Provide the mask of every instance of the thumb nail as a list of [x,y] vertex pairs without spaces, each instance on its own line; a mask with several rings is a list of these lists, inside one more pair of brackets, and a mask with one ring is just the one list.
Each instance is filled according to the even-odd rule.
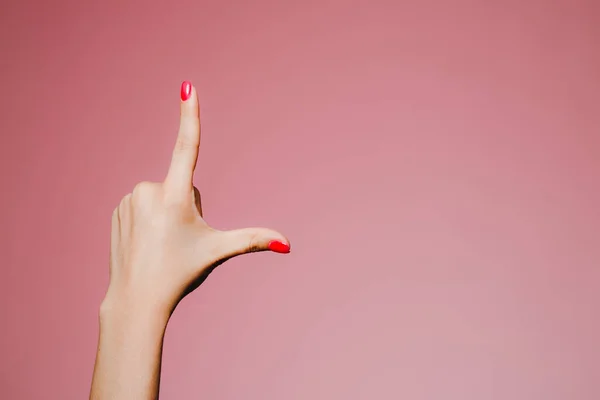
[[289,253],[290,251],[290,245],[284,243],[280,241],[271,241],[268,245],[269,250],[279,253]]

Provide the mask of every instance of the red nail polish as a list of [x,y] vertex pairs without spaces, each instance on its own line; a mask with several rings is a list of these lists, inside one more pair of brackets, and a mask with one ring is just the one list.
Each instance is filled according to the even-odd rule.
[[181,100],[184,101],[188,100],[190,98],[192,91],[192,85],[189,81],[185,81],[182,83],[181,90]]
[[290,245],[279,241],[271,241],[268,246],[269,250],[279,253],[289,253],[290,251]]

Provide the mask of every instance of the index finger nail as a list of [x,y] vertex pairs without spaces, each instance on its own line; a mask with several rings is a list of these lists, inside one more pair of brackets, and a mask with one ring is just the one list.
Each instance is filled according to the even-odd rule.
[[181,91],[181,100],[184,101],[188,100],[190,98],[192,91],[192,86],[191,82],[187,81],[182,82]]

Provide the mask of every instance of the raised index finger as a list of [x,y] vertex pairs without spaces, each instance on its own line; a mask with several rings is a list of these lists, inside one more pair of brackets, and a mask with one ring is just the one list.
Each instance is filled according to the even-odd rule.
[[200,141],[200,131],[199,108],[198,100],[196,90],[190,82],[186,81],[182,83],[181,92],[181,111],[179,131],[174,149],[170,166],[165,182],[167,188],[174,196],[188,196],[193,186],[193,175],[197,159]]

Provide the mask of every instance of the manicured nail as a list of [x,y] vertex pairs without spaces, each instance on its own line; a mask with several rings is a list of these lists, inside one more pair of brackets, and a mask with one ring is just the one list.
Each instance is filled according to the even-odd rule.
[[279,241],[271,241],[268,246],[269,250],[279,253],[289,253],[290,251],[290,245]]
[[188,100],[190,98],[192,91],[192,85],[189,81],[185,81],[182,83],[181,90],[181,100],[184,101]]

